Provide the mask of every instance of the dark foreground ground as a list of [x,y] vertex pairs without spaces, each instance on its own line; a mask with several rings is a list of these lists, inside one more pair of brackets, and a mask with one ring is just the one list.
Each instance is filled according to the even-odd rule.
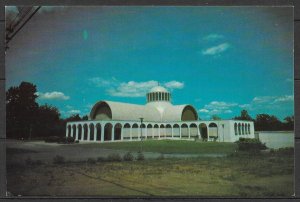
[[[47,144],[40,142],[18,142],[12,141],[7,143],[7,185],[8,191],[11,195],[42,196],[230,196],[265,197],[270,196],[291,197],[294,192],[294,161],[293,150],[289,149],[255,155],[236,152],[236,144],[208,143],[184,141],[147,141],[142,144],[146,160],[140,161],[118,161],[108,162],[110,154],[118,154],[122,157],[127,151],[131,151],[136,158],[136,153],[140,148],[140,142],[126,143],[65,145]],[[53,163],[53,159],[60,153],[63,160]],[[70,158],[66,158],[71,154],[74,154]]]

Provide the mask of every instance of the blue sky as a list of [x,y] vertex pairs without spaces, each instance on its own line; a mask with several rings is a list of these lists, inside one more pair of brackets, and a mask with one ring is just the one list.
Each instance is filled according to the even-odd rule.
[[[6,54],[6,88],[19,85],[21,81],[28,81],[37,85],[39,96],[38,102],[42,104],[47,103],[59,108],[63,117],[76,113],[83,115],[88,114],[93,104],[100,100],[108,100],[140,104],[145,104],[145,93],[158,83],[171,91],[173,96],[173,104],[193,104],[202,119],[208,119],[215,114],[226,120],[238,115],[242,109],[246,109],[254,117],[262,112],[275,115],[281,119],[294,113],[293,78],[293,13],[291,7],[175,7],[142,6],[123,7],[112,7],[43,7],[16,36],[9,44],[9,49]],[[16,7],[6,7],[8,23],[18,11]]]

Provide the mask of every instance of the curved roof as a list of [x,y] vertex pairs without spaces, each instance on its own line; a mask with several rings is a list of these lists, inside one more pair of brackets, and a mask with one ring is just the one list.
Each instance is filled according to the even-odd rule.
[[149,92],[168,92],[167,89],[163,88],[165,87],[160,86],[156,86],[152,88]]
[[165,109],[163,114],[162,121],[181,121],[182,119],[182,114],[185,109],[191,107],[193,110],[196,116],[196,119],[198,119],[198,115],[196,111],[193,106],[185,104],[183,105],[172,105],[168,107]]
[[104,105],[109,107],[111,114],[111,120],[122,120],[135,121],[140,120],[141,117],[144,118],[144,121],[181,121],[184,110],[191,107],[197,118],[198,116],[196,110],[190,105],[173,105],[169,103],[155,103],[153,104],[149,103],[146,105],[141,105],[125,103],[120,102],[104,101],[98,101],[93,107],[90,113],[90,118],[95,119],[98,108]]
[[139,120],[139,118],[143,117],[145,122],[146,121],[160,120],[161,116],[158,110],[154,107],[147,107],[143,105],[139,105],[126,103],[119,102],[105,101],[98,101],[93,107],[90,113],[90,117],[92,120],[95,115],[96,111],[97,113],[97,109],[102,103],[106,103],[109,107],[111,111],[112,115],[111,119],[114,120]]

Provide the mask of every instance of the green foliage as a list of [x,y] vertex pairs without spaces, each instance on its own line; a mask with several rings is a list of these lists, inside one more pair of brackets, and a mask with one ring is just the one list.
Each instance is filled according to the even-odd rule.
[[30,166],[37,165],[42,165],[43,162],[41,160],[37,160],[35,161],[30,158],[32,157],[28,157],[25,161],[25,164]]
[[97,160],[97,162],[105,162],[107,160],[103,157],[98,157]]
[[123,159],[125,161],[133,161],[134,159],[134,157],[131,152],[126,152],[128,153],[124,154]]
[[259,152],[260,150],[264,150],[268,148],[264,145],[266,144],[261,143],[259,139],[253,138],[239,138],[238,142],[237,140],[236,142],[238,146],[238,150],[241,151],[250,151],[256,153],[254,152]]
[[46,137],[45,140],[44,138],[45,142],[50,143],[58,143],[59,142],[61,138],[57,136],[48,136],[50,137]]
[[145,160],[145,158],[142,152],[140,151],[138,151],[136,160],[141,161]]
[[221,120],[221,118],[217,115],[212,115],[211,120]]
[[57,155],[53,158],[53,163],[56,164],[64,164],[65,162],[65,158],[63,156]]
[[121,156],[117,153],[113,153],[113,154],[108,155],[106,159],[106,161],[111,162],[118,161],[122,161],[122,160]]
[[88,158],[87,161],[88,164],[96,164],[96,160],[93,158]]
[[35,118],[37,114],[38,109],[38,105],[36,102],[37,94],[36,96],[37,91],[36,86],[30,83],[26,82],[22,82],[18,87],[10,87],[6,93],[6,107],[7,137],[12,138],[24,138],[29,139],[32,133],[32,126],[36,120]]
[[157,160],[161,160],[165,159],[164,154],[162,152],[159,157],[158,156]]
[[282,131],[288,130],[290,130],[289,131],[294,129],[294,116],[286,116],[288,117],[284,118],[284,122],[281,122],[276,116],[267,114],[257,114],[256,119],[254,119],[250,116],[246,110],[243,110],[242,109],[241,114],[242,115],[232,118],[236,120],[241,120],[254,121],[254,126],[256,131],[277,131],[284,130]]
[[241,113],[241,115],[233,118],[236,120],[242,120],[253,121],[253,120],[249,114],[248,114],[247,110],[242,110]]

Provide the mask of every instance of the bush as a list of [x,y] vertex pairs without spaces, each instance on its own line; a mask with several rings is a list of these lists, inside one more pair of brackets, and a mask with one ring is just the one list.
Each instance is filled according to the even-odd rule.
[[50,143],[58,143],[60,139],[60,137],[56,136],[50,136],[45,138],[45,142]]
[[143,161],[145,158],[142,152],[140,151],[139,150],[136,160],[141,161]]
[[32,160],[29,156],[25,161],[26,165],[42,165],[42,161],[40,160],[35,160],[37,161]]
[[163,160],[165,158],[163,153],[161,153],[159,157],[158,156],[157,160]]
[[107,161],[109,162],[118,161],[122,161],[122,159],[120,155],[116,153],[112,154],[111,154],[107,156]]
[[73,137],[61,137],[58,142],[58,143],[67,144],[74,143],[75,142],[75,138]]
[[99,162],[105,162],[107,160],[103,157],[98,157],[97,160]]
[[134,157],[131,152],[127,152],[123,157],[123,160],[126,161],[133,161]]
[[267,149],[267,148],[264,143],[260,142],[260,140],[256,138],[240,138],[238,142],[237,140],[236,142],[238,145],[238,150],[241,151],[245,151],[260,152],[258,151],[263,150]]
[[65,162],[65,160],[63,156],[56,155],[53,159],[53,163],[56,164],[64,164]]
[[34,164],[33,160],[29,157],[25,160],[26,165],[33,165]]
[[96,160],[93,158],[88,158],[87,161],[88,164],[96,164]]

